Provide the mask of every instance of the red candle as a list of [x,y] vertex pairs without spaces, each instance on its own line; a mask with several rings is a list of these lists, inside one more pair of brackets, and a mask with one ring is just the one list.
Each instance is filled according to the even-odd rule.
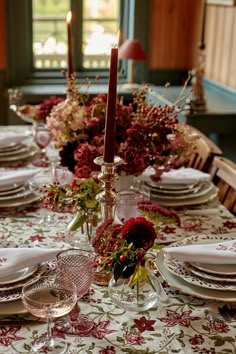
[[104,162],[112,163],[114,161],[115,147],[115,126],[116,112],[117,90],[117,75],[118,53],[118,48],[112,48],[111,51],[110,65],[109,82],[107,102],[106,117],[105,133],[104,142],[104,149],[103,158]]
[[70,10],[67,15],[67,26],[68,44],[68,77],[70,78],[73,73],[72,53],[72,48],[71,25],[72,14]]

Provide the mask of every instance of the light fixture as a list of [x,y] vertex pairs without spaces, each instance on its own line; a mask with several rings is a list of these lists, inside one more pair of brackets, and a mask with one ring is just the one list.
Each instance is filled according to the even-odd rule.
[[121,46],[119,49],[119,59],[126,60],[130,60],[130,66],[128,72],[128,83],[124,85],[126,89],[132,89],[137,88],[138,84],[134,84],[134,62],[137,61],[147,61],[147,57],[140,43],[137,39],[127,39]]

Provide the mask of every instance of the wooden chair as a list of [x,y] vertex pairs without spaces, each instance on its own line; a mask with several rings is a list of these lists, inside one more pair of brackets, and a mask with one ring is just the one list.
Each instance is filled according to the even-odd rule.
[[187,164],[188,167],[190,167],[209,173],[210,171],[213,159],[216,156],[221,156],[222,154],[222,150],[205,135],[201,132],[192,126],[186,125],[189,132],[191,134],[198,137],[196,141],[196,148],[191,156]]
[[219,201],[230,211],[234,214],[236,214],[236,164],[232,161],[224,157],[214,157],[211,172],[211,176],[212,180],[219,190],[218,195]]

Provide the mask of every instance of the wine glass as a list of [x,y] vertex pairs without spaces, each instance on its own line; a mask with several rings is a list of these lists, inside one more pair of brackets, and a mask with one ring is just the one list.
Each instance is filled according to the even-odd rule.
[[36,166],[43,167],[47,167],[51,164],[50,163],[46,154],[46,149],[47,147],[50,143],[52,139],[52,134],[50,130],[48,129],[46,124],[42,123],[36,123],[33,128],[33,132],[34,142],[36,143],[40,150],[39,155],[37,159],[32,162]]
[[53,336],[51,328],[51,323],[53,319],[63,316],[71,311],[75,305],[77,300],[77,296],[76,287],[71,280],[61,276],[60,278],[53,276],[43,276],[35,282],[24,286],[22,289],[22,300],[25,307],[34,316],[47,319],[47,333],[33,341],[32,346],[32,351],[36,353],[49,353],[61,354],[66,353],[68,345],[65,341],[60,338],[54,337]]
[[[46,171],[45,172],[45,173],[42,171],[30,179],[28,183],[30,191],[37,195],[41,199],[42,199],[46,191],[47,184],[48,185],[52,183],[52,175]],[[41,216],[38,220],[38,225],[40,225],[46,232],[53,225],[55,224],[55,213],[49,209],[45,208],[42,208]]]
[[[66,277],[75,284],[77,291],[78,300],[79,299],[88,292],[90,286],[93,280],[95,271],[95,253],[87,250],[77,249],[69,249],[59,253],[57,256],[57,272],[58,276],[62,275]],[[55,325],[57,329],[68,334],[79,335],[84,335],[90,332],[94,325],[94,322],[86,315],[80,313],[80,309],[77,303],[72,312],[67,316],[57,321],[56,321]]]

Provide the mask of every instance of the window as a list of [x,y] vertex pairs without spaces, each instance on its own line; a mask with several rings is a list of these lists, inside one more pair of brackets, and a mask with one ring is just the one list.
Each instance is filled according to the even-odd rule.
[[[110,49],[117,40],[117,34],[119,30],[119,10],[120,0],[87,0],[82,2],[82,12],[79,12],[79,8],[74,10],[72,14],[72,43],[73,45],[72,52],[79,52],[79,57],[83,60],[74,62],[75,70],[88,69],[105,69],[109,67]],[[67,49],[68,45],[67,34],[66,15],[70,9],[70,0],[33,0],[33,65],[34,69],[58,69],[67,67]]]
[[[104,29],[104,33],[110,34],[110,44],[117,35],[117,28],[121,33],[121,42],[130,37],[137,37],[142,43],[147,50],[148,27],[149,21],[149,0],[93,0],[93,2],[98,5],[96,9],[90,5],[92,0],[5,0],[7,45],[8,86],[37,85],[64,85],[64,79],[61,73],[61,68],[66,67],[66,47],[67,43],[66,39],[66,13],[70,6],[72,13],[72,25],[73,37],[72,35],[74,71],[78,72],[80,77],[84,77],[95,78],[96,74],[99,74],[101,78],[100,83],[107,83],[108,75],[108,67],[107,60],[110,54],[105,51],[104,46],[100,46],[101,41],[97,39],[98,47],[102,48],[101,52],[92,53],[89,44],[90,41],[94,40],[93,36],[99,36]],[[39,56],[41,45],[39,36],[43,35],[48,36],[48,33],[54,33],[58,32],[58,37],[57,41],[61,42],[58,51],[61,51],[59,60],[49,61],[44,64],[40,63]],[[57,12],[51,10],[51,15],[58,20],[58,28],[52,26],[53,21],[45,21],[47,13],[43,13],[46,9],[46,3],[56,4]],[[101,57],[93,62],[92,59],[93,55]],[[108,10],[106,15],[104,15],[104,9],[105,3]],[[45,22],[43,26],[39,24],[40,20]],[[45,5],[40,8],[40,3]],[[97,27],[97,32],[93,30]],[[138,74],[142,74],[139,70]]]

